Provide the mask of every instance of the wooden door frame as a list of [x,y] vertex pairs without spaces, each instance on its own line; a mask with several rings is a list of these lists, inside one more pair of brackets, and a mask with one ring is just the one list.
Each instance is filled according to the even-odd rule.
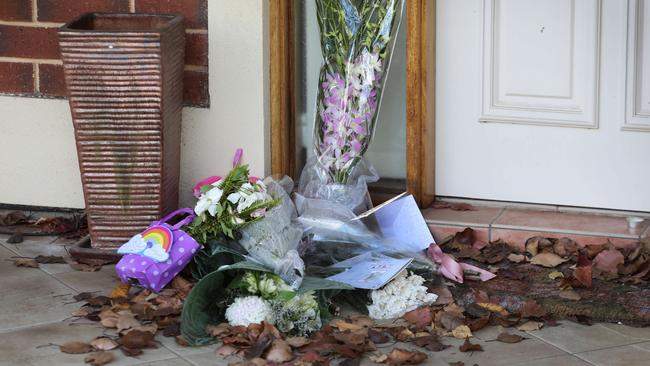
[[[406,177],[406,185],[409,192],[415,196],[422,208],[427,206],[434,200],[435,168],[435,63],[435,0],[405,0],[405,12],[407,16],[406,115],[406,158],[407,162]],[[295,75],[294,24],[295,2],[291,0],[269,0],[270,93],[271,169],[273,174],[295,175],[295,86]]]

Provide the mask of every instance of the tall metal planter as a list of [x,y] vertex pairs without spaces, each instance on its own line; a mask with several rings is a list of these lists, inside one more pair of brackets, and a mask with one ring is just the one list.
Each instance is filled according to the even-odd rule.
[[185,29],[181,15],[88,13],[60,28],[59,40],[74,128],[92,248],[99,249],[115,249],[154,220],[177,207],[180,160],[180,136],[183,84]]

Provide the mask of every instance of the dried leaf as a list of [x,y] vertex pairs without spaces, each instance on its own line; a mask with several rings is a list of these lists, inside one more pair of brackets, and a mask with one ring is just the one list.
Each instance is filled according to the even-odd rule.
[[39,266],[38,261],[37,263],[34,259],[26,258],[16,258],[18,259],[13,259],[13,264],[17,267],[38,268]]
[[114,299],[119,298],[127,298],[129,293],[130,287],[130,285],[121,283],[122,284],[117,285],[111,292],[110,297]]
[[216,349],[215,353],[219,356],[226,358],[235,354],[239,351],[239,349],[230,345],[222,345],[222,346]]
[[564,278],[564,274],[562,272],[558,271],[553,271],[548,274],[549,279],[554,280],[558,278]]
[[334,327],[338,328],[339,331],[352,330],[358,330],[363,328],[362,326],[355,324],[349,323],[343,320],[337,319],[338,320],[334,320],[329,324]]
[[497,336],[496,340],[505,343],[518,343],[527,338],[515,334],[511,334],[506,332],[502,332]]
[[547,315],[546,310],[534,300],[529,300],[523,304],[522,308],[520,309],[520,313],[522,318],[531,318],[529,317],[537,318],[541,318]]
[[124,331],[128,329],[140,327],[141,325],[139,321],[135,319],[135,316],[129,311],[121,311],[118,315],[116,326],[118,333],[122,333]]
[[176,322],[174,323],[169,325],[164,328],[162,333],[164,337],[175,337],[181,334],[180,327],[180,323]]
[[389,335],[385,332],[380,330],[370,329],[368,331],[368,336],[371,341],[375,344],[382,344],[386,343],[390,341],[390,339]]
[[576,242],[569,238],[563,237],[558,239],[553,246],[553,251],[557,254],[562,257],[573,255],[577,250],[578,246]]
[[93,347],[89,344],[84,342],[72,341],[74,342],[69,342],[64,344],[60,346],[60,351],[64,353],[73,354],[79,354],[88,353],[94,351]]
[[507,258],[508,260],[514,263],[520,263],[526,260],[526,257],[522,254],[518,254],[512,253],[507,256]]
[[474,332],[484,328],[485,327],[489,324],[491,318],[489,314],[486,316],[482,317],[472,321],[468,325],[471,331]]
[[175,276],[170,285],[171,287],[172,288],[177,290],[180,297],[183,301],[185,299],[191,290],[193,286],[192,283],[191,283],[180,276]]
[[366,329],[360,329],[362,330],[352,331],[338,332],[333,334],[333,338],[344,344],[349,345],[359,346],[365,344],[367,339],[368,334]]
[[476,208],[470,204],[457,202],[438,201],[434,201],[431,206],[431,208],[438,209],[450,209],[456,211],[471,211],[476,210]]
[[94,349],[102,351],[108,351],[117,348],[118,346],[117,341],[116,343],[113,339],[106,337],[98,337],[89,343]]
[[359,314],[355,314],[357,315],[352,315],[349,319],[349,321],[353,324],[363,327],[370,327],[374,325],[374,321],[369,317],[365,315]]
[[576,292],[572,290],[564,290],[559,292],[559,297],[570,300],[575,301],[577,301],[581,300],[581,296]]
[[502,306],[497,304],[491,303],[478,303],[479,306],[493,313],[496,313],[503,316],[508,316],[509,314]]
[[442,344],[437,336],[431,335],[427,335],[425,336],[421,336],[413,339],[413,343],[420,347],[425,348],[433,352],[439,352],[451,346]]
[[469,340],[469,338],[466,338],[464,343],[460,346],[459,347],[460,352],[466,352],[483,351],[482,345],[478,344],[472,344]]
[[144,352],[140,349],[132,349],[124,347],[121,347],[122,352],[128,357],[136,357],[142,354]]
[[265,358],[268,362],[281,363],[287,362],[293,359],[293,354],[291,349],[288,343],[281,339],[275,339],[272,344]]
[[518,327],[517,329],[521,331],[533,331],[538,330],[542,328],[544,324],[543,322],[532,321],[528,321]]
[[84,301],[89,299],[93,296],[92,293],[88,292],[82,292],[78,294],[73,296],[73,298],[77,301]]
[[452,330],[452,334],[454,338],[460,339],[464,339],[470,337],[472,337],[472,333],[470,329],[467,325],[461,325]]
[[90,354],[85,357],[84,362],[92,365],[93,366],[101,366],[109,363],[113,361],[114,357],[112,353],[104,351],[96,352]]
[[531,258],[530,263],[536,265],[538,265],[549,268],[555,267],[560,264],[565,262],[568,260],[562,258],[556,254],[552,253],[540,253]]
[[587,252],[587,254],[589,258],[593,258],[598,254],[609,247],[609,243],[604,243],[602,244],[594,244],[586,245],[585,248]]
[[419,364],[423,362],[427,359],[427,355],[425,353],[417,351],[411,351],[403,349],[398,348],[394,348],[391,352],[386,355],[388,357],[382,362],[392,365],[410,365]]
[[417,309],[416,309],[406,313],[403,318],[410,323],[418,327],[423,327],[431,324],[433,320],[432,316],[431,307],[422,307]]
[[102,326],[106,328],[116,328],[119,317],[119,315],[113,311],[109,309],[107,309],[102,311],[99,315],[100,321]]
[[308,338],[300,336],[301,337],[295,336],[297,337],[290,337],[286,338],[286,342],[292,347],[295,348],[299,348],[304,346],[310,343],[311,342]]
[[134,330],[120,337],[119,342],[122,346],[131,349],[140,349],[152,347],[155,347],[154,337],[153,333]]
[[11,244],[18,244],[23,242],[24,238],[23,239],[23,235],[21,232],[17,231],[18,232],[14,232],[6,241],[6,243]]
[[213,337],[219,337],[224,334],[229,333],[231,329],[231,327],[229,323],[220,323],[219,325],[215,326],[211,325],[207,327],[207,333],[211,335]]
[[593,266],[601,271],[614,276],[618,275],[618,265],[624,263],[624,257],[621,252],[615,249],[609,249],[600,252],[594,259]]
[[69,263],[70,267],[75,270],[85,272],[94,272],[98,271],[103,267],[101,266],[95,266],[87,264],[82,263],[78,263],[72,262],[74,263]]
[[39,255],[34,258],[34,259],[37,263],[44,264],[65,264],[67,263],[63,257],[61,256],[47,255],[49,256]]

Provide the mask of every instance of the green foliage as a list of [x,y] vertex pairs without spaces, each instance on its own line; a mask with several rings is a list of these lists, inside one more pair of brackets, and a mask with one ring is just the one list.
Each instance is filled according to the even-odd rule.
[[219,324],[225,320],[224,315],[228,304],[228,300],[225,289],[226,277],[224,273],[220,272],[213,272],[201,279],[193,288],[184,303],[181,319],[181,333],[184,339],[192,346],[200,346],[210,344],[216,342],[216,339],[210,336],[206,330],[207,326]]
[[[216,211],[214,216],[207,212],[205,212],[197,217],[187,228],[188,233],[200,243],[206,243],[208,240],[222,237],[235,239],[238,230],[252,223],[262,219],[264,217],[254,217],[253,214],[257,209],[264,209],[269,210],[278,205],[282,200],[278,198],[274,199],[260,200],[240,212],[237,211],[237,204],[228,200],[228,196],[233,193],[242,192],[242,186],[249,182],[249,170],[248,165],[238,165],[229,172],[222,182],[218,184],[217,188],[222,190],[223,192],[216,206]],[[215,188],[212,184],[201,187],[201,191],[204,195]]]

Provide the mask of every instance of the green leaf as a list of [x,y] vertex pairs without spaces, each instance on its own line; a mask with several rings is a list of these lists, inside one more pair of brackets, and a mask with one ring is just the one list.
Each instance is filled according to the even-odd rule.
[[222,266],[217,270],[220,272],[232,270],[249,270],[253,271],[273,273],[273,271],[267,267],[257,263],[249,261],[243,261],[228,265]]
[[200,189],[201,193],[205,194],[214,188],[216,187],[211,184],[202,185]]
[[298,290],[299,293],[303,293],[311,291],[324,290],[353,290],[354,287],[340,282],[334,281],[329,280],[321,278],[306,276],[303,280],[301,286]]
[[224,274],[220,272],[212,272],[197,283],[187,297],[184,303],[181,318],[181,333],[184,339],[192,346],[200,346],[215,343],[216,339],[210,336],[206,330],[207,326],[213,324],[217,324],[224,321],[225,307],[226,309]]

